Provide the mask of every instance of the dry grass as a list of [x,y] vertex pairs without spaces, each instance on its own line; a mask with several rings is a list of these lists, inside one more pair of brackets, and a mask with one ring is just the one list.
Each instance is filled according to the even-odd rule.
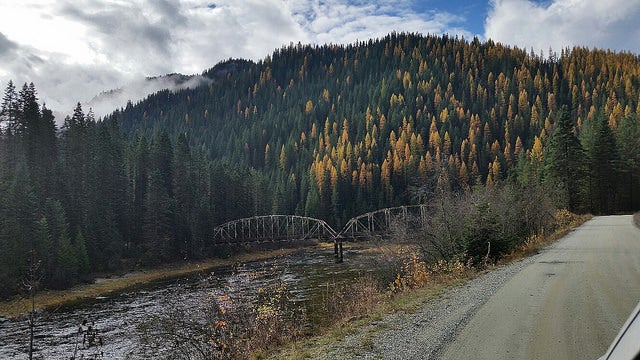
[[502,258],[499,263],[504,264],[536,254],[545,247],[555,242],[566,235],[575,228],[581,225],[592,218],[592,215],[578,215],[572,214],[564,210],[559,210],[555,215],[556,224],[554,232],[548,235],[543,232],[529,237],[523,244],[519,246],[513,251]]
[[[161,268],[150,269],[129,273],[125,275],[103,279],[91,284],[81,285],[65,290],[49,290],[37,292],[35,300],[36,309],[49,311],[79,303],[89,299],[116,293],[159,281],[173,279],[210,270],[214,268],[229,266],[239,263],[263,260],[288,254],[297,251],[297,249],[280,249],[274,250],[241,254],[227,259],[211,259],[198,262],[175,264]],[[0,302],[0,316],[14,318],[26,313],[30,310],[30,298],[17,298],[12,300]]]
[[[324,347],[328,344],[339,342],[346,336],[357,331],[365,331],[380,320],[385,314],[401,311],[411,312],[427,303],[440,294],[446,289],[463,283],[487,270],[472,267],[459,261],[441,262],[427,265],[409,251],[400,273],[387,290],[376,286],[368,279],[362,279],[340,289],[334,294],[336,305],[343,309],[343,316],[332,319],[328,325],[318,335],[291,343],[268,354],[269,359],[308,359],[322,356]],[[590,215],[574,215],[567,212],[557,212],[556,217],[557,224],[555,232],[548,235],[541,234],[533,237],[500,261],[502,265],[534,254],[543,248],[563,237],[574,228],[591,219]],[[406,256],[408,248],[403,247],[402,251]],[[634,218],[640,221],[640,213]]]
[[[416,255],[417,247],[404,246],[400,247],[386,246],[382,248],[369,251],[393,252],[395,256],[402,256],[400,272],[390,285],[382,286],[371,276],[366,276],[328,290],[324,300],[328,319],[326,323],[315,336],[298,340],[277,349],[268,354],[268,358],[277,359],[304,359],[321,357],[324,346],[330,343],[340,342],[344,337],[358,331],[369,331],[375,333],[382,325],[372,323],[378,322],[387,314],[399,311],[411,312],[421,307],[448,287],[459,284],[477,274],[472,268],[458,261],[442,262],[427,264]],[[365,336],[363,342],[370,342],[374,338]]]
[[469,262],[465,264],[459,260],[454,260],[448,261],[440,260],[434,263],[428,263],[420,259],[418,253],[413,253],[405,259],[401,269],[389,286],[391,293],[399,293],[427,287],[433,287],[439,284],[448,284],[455,280],[468,278],[470,274],[473,274],[475,270]]
[[[323,358],[326,346],[341,342],[346,336],[359,332],[371,333],[364,341],[371,341],[378,330],[385,328],[385,324],[381,321],[385,315],[399,311],[410,313],[422,307],[428,302],[435,298],[449,287],[459,284],[469,278],[454,279],[445,277],[432,281],[426,286],[405,291],[401,293],[394,294],[387,290],[377,287],[376,291],[372,292],[372,284],[365,278],[361,281],[354,284],[352,290],[346,296],[354,300],[359,299],[359,301],[350,301],[341,308],[340,316],[334,317],[333,322],[313,336],[300,339],[273,350],[263,355],[268,359],[296,360],[303,359]],[[466,273],[466,276],[475,276],[471,273]],[[346,359],[351,354],[344,354]],[[350,288],[344,288],[346,292]]]
[[327,316],[329,326],[334,326],[339,323],[349,322],[367,315],[371,313],[381,303],[385,301],[387,295],[372,276],[364,276],[349,283],[336,286],[329,288],[323,299],[324,312],[328,315]]

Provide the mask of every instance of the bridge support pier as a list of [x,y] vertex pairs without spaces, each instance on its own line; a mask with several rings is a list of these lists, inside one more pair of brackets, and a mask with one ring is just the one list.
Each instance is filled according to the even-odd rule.
[[342,263],[343,261],[343,244],[341,240],[335,239],[334,240],[334,254],[336,258],[336,262],[338,263]]

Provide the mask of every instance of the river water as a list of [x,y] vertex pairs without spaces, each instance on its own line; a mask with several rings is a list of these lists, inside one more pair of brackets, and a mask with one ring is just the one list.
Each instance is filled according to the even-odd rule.
[[[366,274],[373,274],[378,278],[388,265],[378,252],[352,248],[345,251],[345,261],[340,264],[334,262],[333,249],[310,247],[282,257],[230,267],[216,269],[210,273],[154,284],[149,287],[95,299],[72,309],[39,314],[37,318],[34,345],[36,350],[34,359],[70,359],[76,353],[77,358],[94,356],[97,348],[106,359],[116,359],[131,358],[130,352],[138,346],[137,325],[152,316],[169,312],[178,304],[187,308],[200,308],[206,299],[223,294],[236,298],[255,291],[266,284],[275,280],[284,282],[294,300],[306,307],[311,317],[319,315],[313,313],[318,306],[313,300],[329,287],[350,281]],[[29,332],[27,320],[17,321],[1,320],[0,325],[0,359],[27,359]],[[78,330],[84,322],[83,330],[91,324],[102,340],[102,346],[85,349],[82,343],[83,339]]]

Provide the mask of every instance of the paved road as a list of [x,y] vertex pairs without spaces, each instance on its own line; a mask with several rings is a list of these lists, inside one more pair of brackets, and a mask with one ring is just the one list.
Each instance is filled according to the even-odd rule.
[[640,231],[633,225],[631,216],[608,216],[594,218],[565,237],[504,284],[477,312],[446,350],[442,359],[596,359],[604,353],[626,319],[640,299]]

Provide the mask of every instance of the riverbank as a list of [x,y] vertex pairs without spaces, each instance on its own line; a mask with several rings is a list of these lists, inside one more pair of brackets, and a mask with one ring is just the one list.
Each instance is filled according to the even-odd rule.
[[[57,309],[72,306],[89,299],[116,294],[134,288],[148,285],[156,282],[174,279],[212,270],[216,268],[230,266],[236,264],[263,260],[286,255],[299,251],[300,248],[285,248],[272,250],[254,251],[236,255],[222,259],[215,258],[194,262],[176,263],[161,267],[137,270],[123,275],[97,278],[94,283],[80,285],[64,290],[46,290],[37,292],[35,298],[35,307],[37,311],[53,311]],[[0,302],[0,317],[9,318],[16,318],[27,313],[31,310],[31,299],[27,297],[21,297],[10,300]],[[322,244],[316,245],[317,246],[329,246]]]
[[[431,279],[421,286],[396,293],[381,288],[379,293],[369,294],[365,297],[353,293],[357,306],[347,306],[344,316],[325,328],[320,334],[299,340],[266,354],[259,354],[253,358],[286,359],[297,359],[388,358],[393,359],[416,358],[438,358],[445,346],[464,325],[469,318],[511,277],[534,260],[538,254],[590,219],[591,215],[571,216],[552,234],[532,237],[497,264],[482,268],[467,267],[453,271],[446,270],[439,272],[432,269],[427,271]],[[420,343],[412,349],[420,352],[404,352],[406,345]],[[418,338],[415,332],[419,329],[422,335]]]

